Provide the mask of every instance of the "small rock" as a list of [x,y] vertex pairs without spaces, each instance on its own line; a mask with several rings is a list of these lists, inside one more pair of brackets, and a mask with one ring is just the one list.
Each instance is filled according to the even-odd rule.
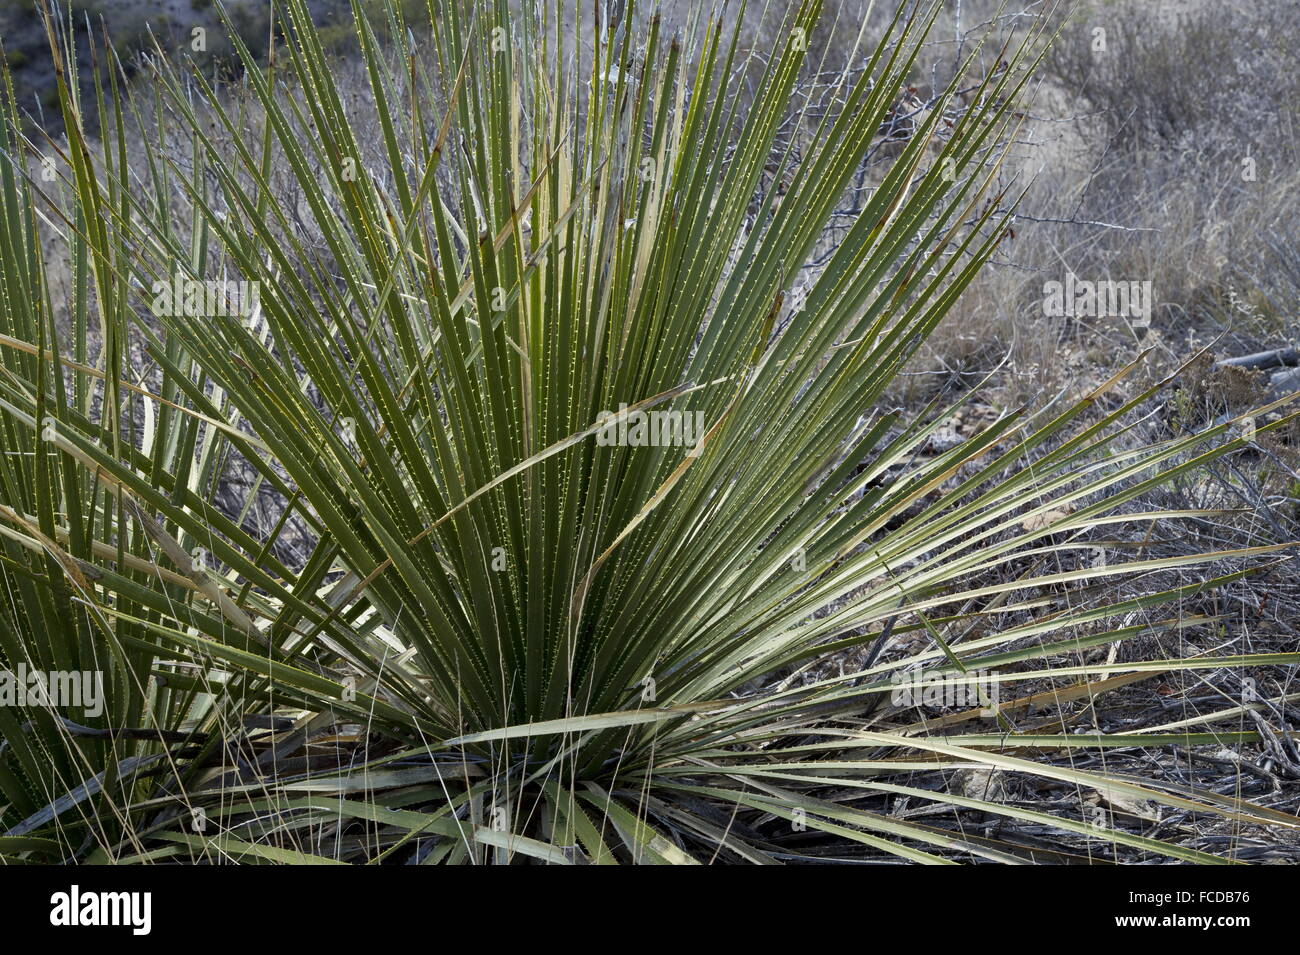
[[1273,398],[1281,398],[1300,391],[1300,367],[1295,368],[1286,368],[1273,372],[1270,377],[1269,388]]

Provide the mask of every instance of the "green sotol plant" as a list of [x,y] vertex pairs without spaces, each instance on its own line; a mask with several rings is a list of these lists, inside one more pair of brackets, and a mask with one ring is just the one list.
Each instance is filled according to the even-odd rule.
[[[1156,385],[1089,419],[1090,400],[1045,418],[1019,408],[941,454],[920,455],[942,418],[885,412],[883,395],[1000,242],[1005,211],[994,181],[1042,33],[995,51],[977,46],[926,111],[796,305],[793,290],[917,59],[940,4],[904,5],[858,68],[839,73],[837,106],[820,114],[798,159],[786,134],[820,9],[814,0],[790,10],[751,88],[739,80],[738,17],[699,16],[683,42],[632,3],[618,20],[586,24],[577,8],[429,0],[423,22],[407,23],[410,4],[367,4],[392,44],[381,49],[370,15],[353,4],[368,110],[328,58],[303,0],[288,0],[275,58],[264,70],[232,30],[246,72],[234,94],[157,56],[146,87],[110,90],[102,145],[81,132],[75,80],[59,87],[70,138],[54,185],[28,176],[12,103],[0,162],[0,435],[0,653],[6,662],[105,671],[109,706],[85,725],[52,708],[1,712],[0,790],[10,805],[0,854],[104,861],[258,857],[275,861],[781,862],[804,857],[801,830],[913,861],[1015,857],[989,843],[863,809],[861,798],[886,794],[972,807],[1187,861],[1218,858],[1089,819],[900,784],[891,771],[967,762],[1267,825],[1300,826],[1285,814],[1006,753],[999,737],[882,731],[853,718],[895,689],[890,676],[921,663],[933,680],[997,687],[1054,679],[1067,699],[1113,668],[1056,666],[1060,653],[1119,640],[1195,622],[1173,618],[1134,628],[1124,617],[1199,593],[1248,570],[1068,613],[1048,601],[1024,623],[960,642],[969,604],[1204,562],[1223,554],[1043,567],[1044,556],[1096,549],[1083,535],[1106,524],[1197,516],[1121,510],[1150,489],[1241,443],[1207,444],[1230,427],[1126,450],[1127,419]],[[916,654],[820,679],[786,679],[812,661],[876,645],[905,630],[930,642]],[[257,300],[187,308],[168,290],[237,277]],[[58,308],[37,220],[52,224],[69,262],[67,310]],[[1276,656],[1158,661],[1160,671],[1297,661]],[[1040,753],[1080,746],[1080,738],[1032,735],[1019,744]],[[157,129],[138,159],[127,152],[129,125]],[[1142,745],[1204,742],[1187,730],[1143,737]],[[762,187],[770,164],[783,170],[783,196]]]

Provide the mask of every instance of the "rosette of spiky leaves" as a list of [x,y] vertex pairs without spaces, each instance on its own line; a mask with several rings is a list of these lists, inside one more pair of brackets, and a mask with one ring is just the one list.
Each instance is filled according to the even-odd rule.
[[[580,12],[487,1],[353,4],[360,73],[331,61],[303,0],[288,0],[263,66],[232,30],[244,73],[232,90],[155,52],[144,89],[100,89],[103,143],[86,134],[75,77],[61,76],[60,101],[70,135],[54,186],[26,176],[12,107],[5,165],[4,492],[4,654],[93,659],[112,674],[114,707],[90,728],[53,713],[4,728],[12,746],[0,784],[19,817],[8,852],[118,858],[403,859],[681,862],[791,858],[760,826],[774,818],[920,862],[971,854],[1013,860],[1003,849],[855,807],[860,790],[970,805],[1183,859],[1206,855],[1080,819],[884,782],[892,768],[975,763],[1279,827],[1300,824],[1284,814],[997,752],[985,737],[876,732],[852,720],[891,690],[890,674],[918,663],[948,682],[994,666],[1000,682],[1059,680],[1067,697],[1107,667],[1034,666],[1086,640],[1112,643],[1150,630],[1114,621],[1217,585],[1219,578],[1070,613],[1045,598],[1031,623],[959,643],[971,605],[1230,557],[1251,563],[1275,548],[1043,569],[1043,555],[1095,548],[1086,536],[1114,521],[1175,521],[1197,513],[1132,510],[1145,492],[1238,445],[1212,442],[1230,426],[1135,449],[1120,440],[1158,384],[1088,415],[1115,382],[1048,418],[1014,410],[944,453],[921,454],[942,417],[885,411],[885,392],[1000,242],[1006,195],[994,184],[1041,34],[1033,30],[995,50],[974,46],[875,184],[840,241],[811,276],[806,267],[915,65],[940,4],[904,5],[856,68],[843,68],[831,108],[806,116],[798,94],[820,8],[810,0],[787,13],[766,58],[738,52],[740,15],[698,15],[683,38],[632,3],[616,22],[585,22]],[[930,650],[831,680],[782,680],[813,659],[870,645],[905,629],[927,636]],[[61,323],[40,246],[40,216],[73,263],[72,324]],[[198,295],[192,308],[171,291],[237,277],[258,301]],[[1275,656],[1158,661],[1160,670],[1296,662]],[[51,17],[52,55],[65,65],[74,58]],[[220,828],[196,831],[177,817],[198,808]],[[1035,754],[1081,744],[1036,735]],[[154,130],[130,156],[127,127]],[[792,116],[809,131],[802,149],[788,133]]]

